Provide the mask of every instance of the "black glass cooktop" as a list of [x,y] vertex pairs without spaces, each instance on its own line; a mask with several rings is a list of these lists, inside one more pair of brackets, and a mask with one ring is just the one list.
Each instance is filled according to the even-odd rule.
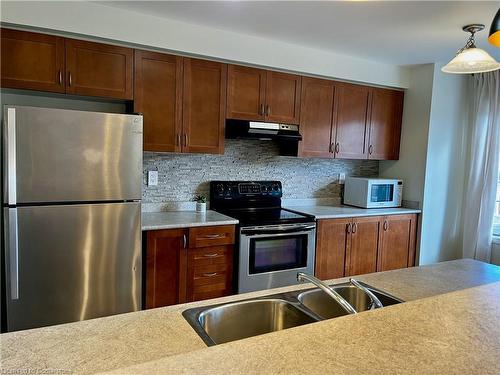
[[282,208],[257,208],[253,209],[232,209],[216,210],[223,214],[239,220],[240,226],[259,225],[266,225],[309,222],[314,221],[314,217],[311,216],[293,212]]

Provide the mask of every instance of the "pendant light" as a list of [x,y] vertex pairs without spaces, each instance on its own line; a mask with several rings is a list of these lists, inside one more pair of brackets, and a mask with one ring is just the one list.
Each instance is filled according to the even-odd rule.
[[489,43],[497,47],[500,47],[500,8],[499,8],[492,22],[489,33],[489,37],[488,39]]
[[480,24],[471,24],[463,27],[463,31],[471,33],[471,34],[465,46],[459,50],[454,58],[446,65],[441,69],[444,73],[465,74],[487,72],[500,69],[500,64],[485,51],[476,47],[474,37],[475,33],[484,29],[484,25]]

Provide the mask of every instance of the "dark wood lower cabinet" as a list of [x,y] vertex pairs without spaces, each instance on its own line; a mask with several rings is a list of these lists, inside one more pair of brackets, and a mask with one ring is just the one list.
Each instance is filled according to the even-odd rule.
[[379,247],[377,271],[383,271],[414,266],[415,258],[417,215],[395,215],[393,216],[385,216],[382,224],[381,239],[381,243]]
[[182,303],[186,301],[186,280],[187,262],[186,235],[185,230],[158,230],[156,231],[147,231],[146,280],[146,309]]
[[318,220],[317,227],[316,261],[315,268],[316,277],[324,280],[388,270],[415,266],[417,214],[404,215],[376,216]]
[[375,272],[377,269],[377,253],[379,245],[381,218],[377,216],[375,217],[360,217],[352,219],[351,232],[351,238],[346,253],[345,276],[351,276]]
[[348,227],[352,221],[349,217],[345,219],[319,220],[317,223],[317,237],[316,254],[315,271],[316,277],[323,280],[344,277],[344,268],[346,249],[350,240],[348,233]]
[[228,295],[232,293],[232,281],[233,245],[229,246],[219,246],[196,249],[189,249],[187,280],[187,301],[195,301],[219,297]]
[[201,227],[196,228],[148,231],[146,236],[147,240],[146,251],[146,309],[187,302],[219,297],[231,294],[233,290],[232,280],[234,239],[235,227],[232,225],[228,226]]

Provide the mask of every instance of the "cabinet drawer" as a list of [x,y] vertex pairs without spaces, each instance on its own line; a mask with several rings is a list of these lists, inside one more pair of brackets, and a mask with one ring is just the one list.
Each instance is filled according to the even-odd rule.
[[189,250],[189,264],[195,268],[200,267],[207,266],[215,264],[227,264],[228,260],[228,250],[227,246],[217,246],[213,247],[194,249]]
[[234,225],[227,226],[201,227],[189,228],[189,248],[197,248],[221,245],[230,245],[234,244],[235,232],[235,228]]

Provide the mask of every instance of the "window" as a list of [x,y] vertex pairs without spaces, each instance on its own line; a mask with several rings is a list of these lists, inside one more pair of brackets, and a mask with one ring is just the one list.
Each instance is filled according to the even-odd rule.
[[500,167],[499,170],[499,174],[497,184],[497,189],[495,207],[494,217],[493,224],[493,235],[496,236],[500,237]]

